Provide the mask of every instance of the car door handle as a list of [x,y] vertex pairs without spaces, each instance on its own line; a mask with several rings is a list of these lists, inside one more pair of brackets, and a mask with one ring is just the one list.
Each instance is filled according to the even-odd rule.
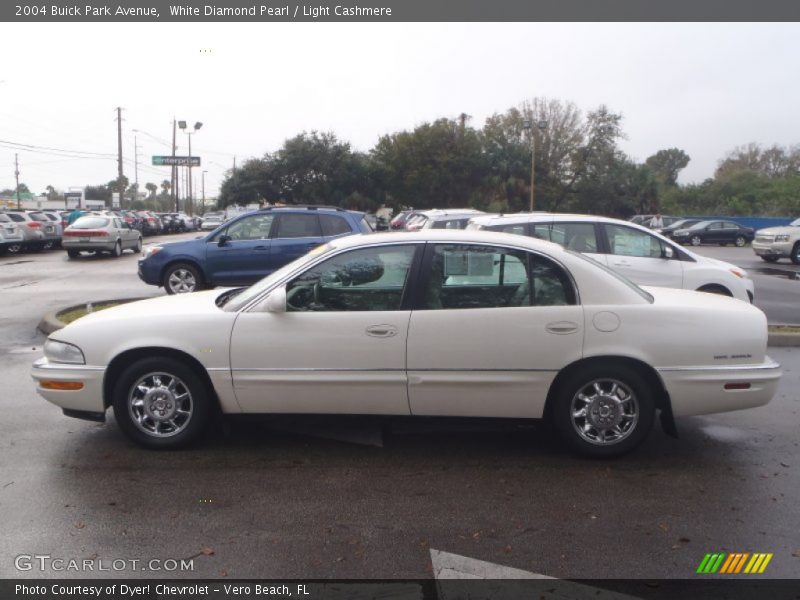
[[263,251],[268,249],[268,247],[263,245],[258,245],[260,246],[256,246],[253,248],[254,250]]
[[374,337],[385,337],[383,338],[393,337],[397,335],[397,330],[394,326],[385,324],[376,325],[368,326],[365,331],[367,335]]
[[573,322],[565,321],[560,321],[546,324],[546,330],[551,333],[555,334],[562,335],[573,333],[578,330],[578,324]]
[[631,266],[631,263],[627,261],[618,261],[616,262],[612,262],[613,266],[624,267]]

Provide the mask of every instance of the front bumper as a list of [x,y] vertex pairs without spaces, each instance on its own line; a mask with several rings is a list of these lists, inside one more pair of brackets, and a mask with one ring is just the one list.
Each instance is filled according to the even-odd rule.
[[[754,365],[727,365],[700,367],[666,367],[657,369],[660,376],[670,397],[673,415],[677,417],[725,412],[762,406],[768,403],[774,397],[782,372],[780,365],[767,356],[762,364]],[[745,390],[741,387],[745,385],[749,385]],[[725,389],[728,385],[733,389]]]
[[151,285],[161,285],[160,276],[160,265],[154,265],[146,259],[142,259],[138,260],[137,273],[140,279],[144,282]]
[[[31,370],[31,376],[37,384],[37,393],[53,404],[67,411],[91,413],[100,413],[105,411],[103,396],[103,381],[105,373],[105,367],[56,363],[51,363],[45,358],[41,358],[34,363]],[[46,389],[41,386],[42,381],[73,382],[80,382],[84,386],[79,390],[62,390]]]
[[757,256],[771,256],[787,258],[791,256],[791,251],[793,247],[793,242],[778,242],[766,243],[755,241],[750,245]]

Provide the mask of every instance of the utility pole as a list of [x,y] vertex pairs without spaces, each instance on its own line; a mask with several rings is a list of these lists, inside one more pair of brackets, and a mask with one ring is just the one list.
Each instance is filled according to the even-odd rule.
[[189,158],[188,173],[187,177],[188,181],[188,198],[187,202],[188,208],[187,214],[190,216],[193,216],[193,208],[192,187],[191,162],[192,158],[191,141],[191,132],[188,136],[189,139],[188,144],[188,150]]
[[118,141],[118,185],[120,204],[121,209],[124,196],[123,165],[122,138],[122,132],[121,125],[122,121],[121,114],[121,107],[117,107]]
[[19,173],[18,154],[15,153],[15,173],[16,187],[17,205],[17,209],[20,210],[21,208],[20,192],[19,187]]
[[[178,193],[177,187],[178,183],[178,173],[177,166],[173,165],[171,170],[172,196],[174,203],[176,212],[179,212]],[[172,156],[175,157],[176,153],[176,130],[177,124],[175,118],[173,118],[172,148]]]
[[138,195],[138,146],[137,137],[135,134],[134,139],[135,163],[135,171],[134,194],[134,200],[136,200]]

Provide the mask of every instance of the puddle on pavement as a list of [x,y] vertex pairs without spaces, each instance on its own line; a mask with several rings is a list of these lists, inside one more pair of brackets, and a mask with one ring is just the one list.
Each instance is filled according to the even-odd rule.
[[800,281],[800,271],[796,271],[784,269],[764,267],[758,268],[751,268],[747,270],[771,276],[782,277],[792,280],[796,280]]

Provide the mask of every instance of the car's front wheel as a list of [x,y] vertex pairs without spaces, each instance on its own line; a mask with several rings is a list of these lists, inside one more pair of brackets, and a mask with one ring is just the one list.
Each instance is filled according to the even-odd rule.
[[122,248],[121,241],[117,240],[112,252],[112,255],[116,258],[120,257],[122,253]]
[[140,236],[137,240],[136,244],[133,249],[134,254],[140,254],[142,251],[142,239]]
[[738,247],[743,247],[746,245],[747,241],[745,237],[743,236],[737,236],[734,241],[735,245]]
[[201,278],[196,268],[188,263],[178,263],[168,267],[164,275],[163,281],[163,285],[168,294],[191,293],[201,288]]
[[797,265],[800,265],[800,242],[797,242],[794,246],[792,250],[790,258],[792,262]]
[[576,373],[563,383],[557,393],[552,415],[555,424],[561,436],[574,452],[596,458],[607,458],[623,454],[635,448],[645,439],[652,427],[655,413],[654,399],[648,385],[639,373],[625,365],[599,364]]
[[174,449],[188,445],[198,437],[207,427],[212,411],[212,403],[209,391],[200,378],[189,366],[178,360],[166,357],[151,357],[137,361],[125,370],[115,384],[113,394],[113,407],[115,418],[125,434],[138,444],[153,449]]
[[24,246],[20,243],[10,243],[6,248],[8,254],[12,255],[16,255],[22,252]]
[[701,245],[702,241],[702,239],[698,236],[695,236],[691,237],[690,242],[693,246],[697,246]]

